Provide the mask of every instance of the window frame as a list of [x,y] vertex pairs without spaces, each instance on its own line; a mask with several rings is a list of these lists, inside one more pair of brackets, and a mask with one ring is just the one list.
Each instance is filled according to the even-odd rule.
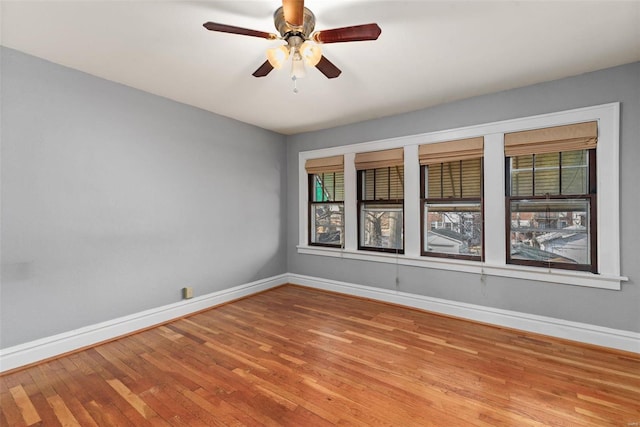
[[[404,188],[405,175],[403,166],[389,166],[385,167],[368,169],[362,169],[357,171],[357,208],[358,214],[357,218],[358,242],[358,250],[383,252],[397,254],[404,254],[405,242],[405,222],[404,215],[405,211],[404,198],[400,199],[391,199],[391,169],[398,167],[402,167],[402,187]],[[363,207],[369,205],[386,205],[393,206],[400,205],[402,210],[402,248],[389,248],[364,245],[362,239],[363,228],[362,219],[362,211]],[[384,168],[388,169],[388,181],[387,185],[388,191],[388,199],[376,199],[375,176],[376,171]],[[364,198],[363,191],[365,182],[363,178],[367,171],[374,171],[374,188],[373,192],[374,198],[370,200]]]
[[[308,224],[309,222],[307,241],[310,246],[319,246],[335,248],[340,248],[344,247],[344,225],[345,221],[344,210],[344,200],[318,201],[314,201],[315,186],[314,179],[320,173],[308,173],[308,202],[309,206],[308,213]],[[312,230],[313,218],[312,218],[314,211],[312,207],[315,205],[342,205],[342,227],[340,243],[338,244],[316,242],[312,241]],[[320,174],[333,174],[333,180],[334,184],[333,189],[333,197],[335,200],[336,188],[336,174],[340,173],[344,174],[344,172],[338,172],[334,171],[332,172],[323,172]],[[344,197],[344,188],[342,193]],[[343,179],[343,186],[344,184],[344,177]]]
[[[620,173],[619,169],[620,133],[620,102],[614,102],[536,115],[386,139],[354,143],[350,141],[332,141],[332,147],[298,152],[298,254],[386,263],[488,276],[522,279],[527,283],[545,282],[565,285],[615,290],[621,289],[621,283],[628,280],[621,272],[620,235]],[[597,211],[598,237],[597,241],[598,259],[598,273],[523,266],[506,263],[505,228],[505,172],[504,137],[506,133],[586,122],[598,121],[597,168]],[[418,145],[484,136],[484,210],[485,256],[482,262],[420,256],[420,169],[418,161]],[[353,164],[356,153],[404,147],[405,193],[404,234],[405,254],[401,255],[357,250],[357,232],[356,171]],[[341,249],[314,247],[307,245],[307,185],[305,160],[343,154],[345,177],[345,247]]]
[[[587,193],[581,194],[571,194],[563,195],[561,186],[562,168],[562,154],[568,151],[561,151],[558,164],[559,194],[535,195],[535,153],[532,168],[532,195],[516,196],[511,196],[511,164],[509,156],[505,156],[505,208],[506,260],[507,264],[522,265],[536,267],[586,271],[596,274],[598,273],[597,242],[598,233],[597,224],[597,158],[596,149],[588,149],[587,156],[588,177],[587,182]],[[511,213],[511,201],[533,201],[535,200],[588,200],[589,212],[589,231],[590,245],[589,254],[590,264],[575,264],[547,261],[524,260],[511,257],[511,232],[512,226]]]
[[[427,197],[426,178],[429,165],[420,165],[420,216],[421,220],[420,227],[420,252],[421,256],[430,257],[445,258],[465,260],[480,262],[484,259],[485,244],[484,219],[484,182],[483,178],[484,170],[484,159],[480,156],[480,197],[466,197],[462,196],[457,198]],[[475,255],[453,254],[425,250],[425,237],[426,231],[425,205],[429,203],[434,204],[475,203],[480,205],[481,222],[483,225],[481,235],[481,255]],[[462,160],[458,160],[460,163],[460,180],[462,188]],[[444,164],[451,162],[441,162],[441,168],[444,169]]]

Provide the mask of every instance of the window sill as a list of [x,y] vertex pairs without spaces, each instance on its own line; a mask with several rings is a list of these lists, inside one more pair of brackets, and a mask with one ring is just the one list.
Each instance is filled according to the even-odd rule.
[[503,264],[504,265],[490,264],[474,261],[410,256],[401,254],[393,254],[378,252],[363,251],[313,246],[296,246],[299,254],[323,256],[356,260],[377,262],[453,271],[483,275],[513,278],[588,287],[612,290],[620,290],[622,281],[627,281],[628,277],[596,274],[585,272],[555,269],[549,269]]

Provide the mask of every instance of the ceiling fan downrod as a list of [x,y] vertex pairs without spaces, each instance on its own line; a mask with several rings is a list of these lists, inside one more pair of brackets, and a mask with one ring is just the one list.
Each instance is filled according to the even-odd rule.
[[305,7],[303,10],[303,21],[302,25],[296,26],[292,25],[286,21],[284,14],[284,7],[279,7],[274,13],[274,24],[283,39],[287,40],[291,36],[295,35],[302,36],[303,40],[308,39],[315,27],[316,17],[310,10]]

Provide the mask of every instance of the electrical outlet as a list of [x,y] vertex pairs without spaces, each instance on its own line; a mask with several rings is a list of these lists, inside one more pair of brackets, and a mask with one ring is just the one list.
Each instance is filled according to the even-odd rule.
[[193,288],[191,287],[186,287],[182,289],[183,300],[184,299],[188,299],[193,298]]

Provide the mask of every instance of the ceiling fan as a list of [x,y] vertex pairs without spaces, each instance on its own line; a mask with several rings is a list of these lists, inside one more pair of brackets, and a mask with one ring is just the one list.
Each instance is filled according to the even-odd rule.
[[342,71],[326,58],[322,53],[320,44],[372,40],[376,40],[381,33],[380,27],[374,23],[318,31],[314,32],[315,24],[315,16],[308,8],[304,7],[304,0],[282,0],[282,6],[274,12],[274,24],[280,34],[271,33],[248,29],[219,23],[207,22],[202,25],[208,30],[263,38],[270,40],[284,40],[286,44],[267,50],[267,59],[252,75],[256,77],[263,77],[269,74],[272,70],[282,68],[291,58],[291,76],[294,81],[305,76],[304,64],[314,66],[328,78],[337,78]]

